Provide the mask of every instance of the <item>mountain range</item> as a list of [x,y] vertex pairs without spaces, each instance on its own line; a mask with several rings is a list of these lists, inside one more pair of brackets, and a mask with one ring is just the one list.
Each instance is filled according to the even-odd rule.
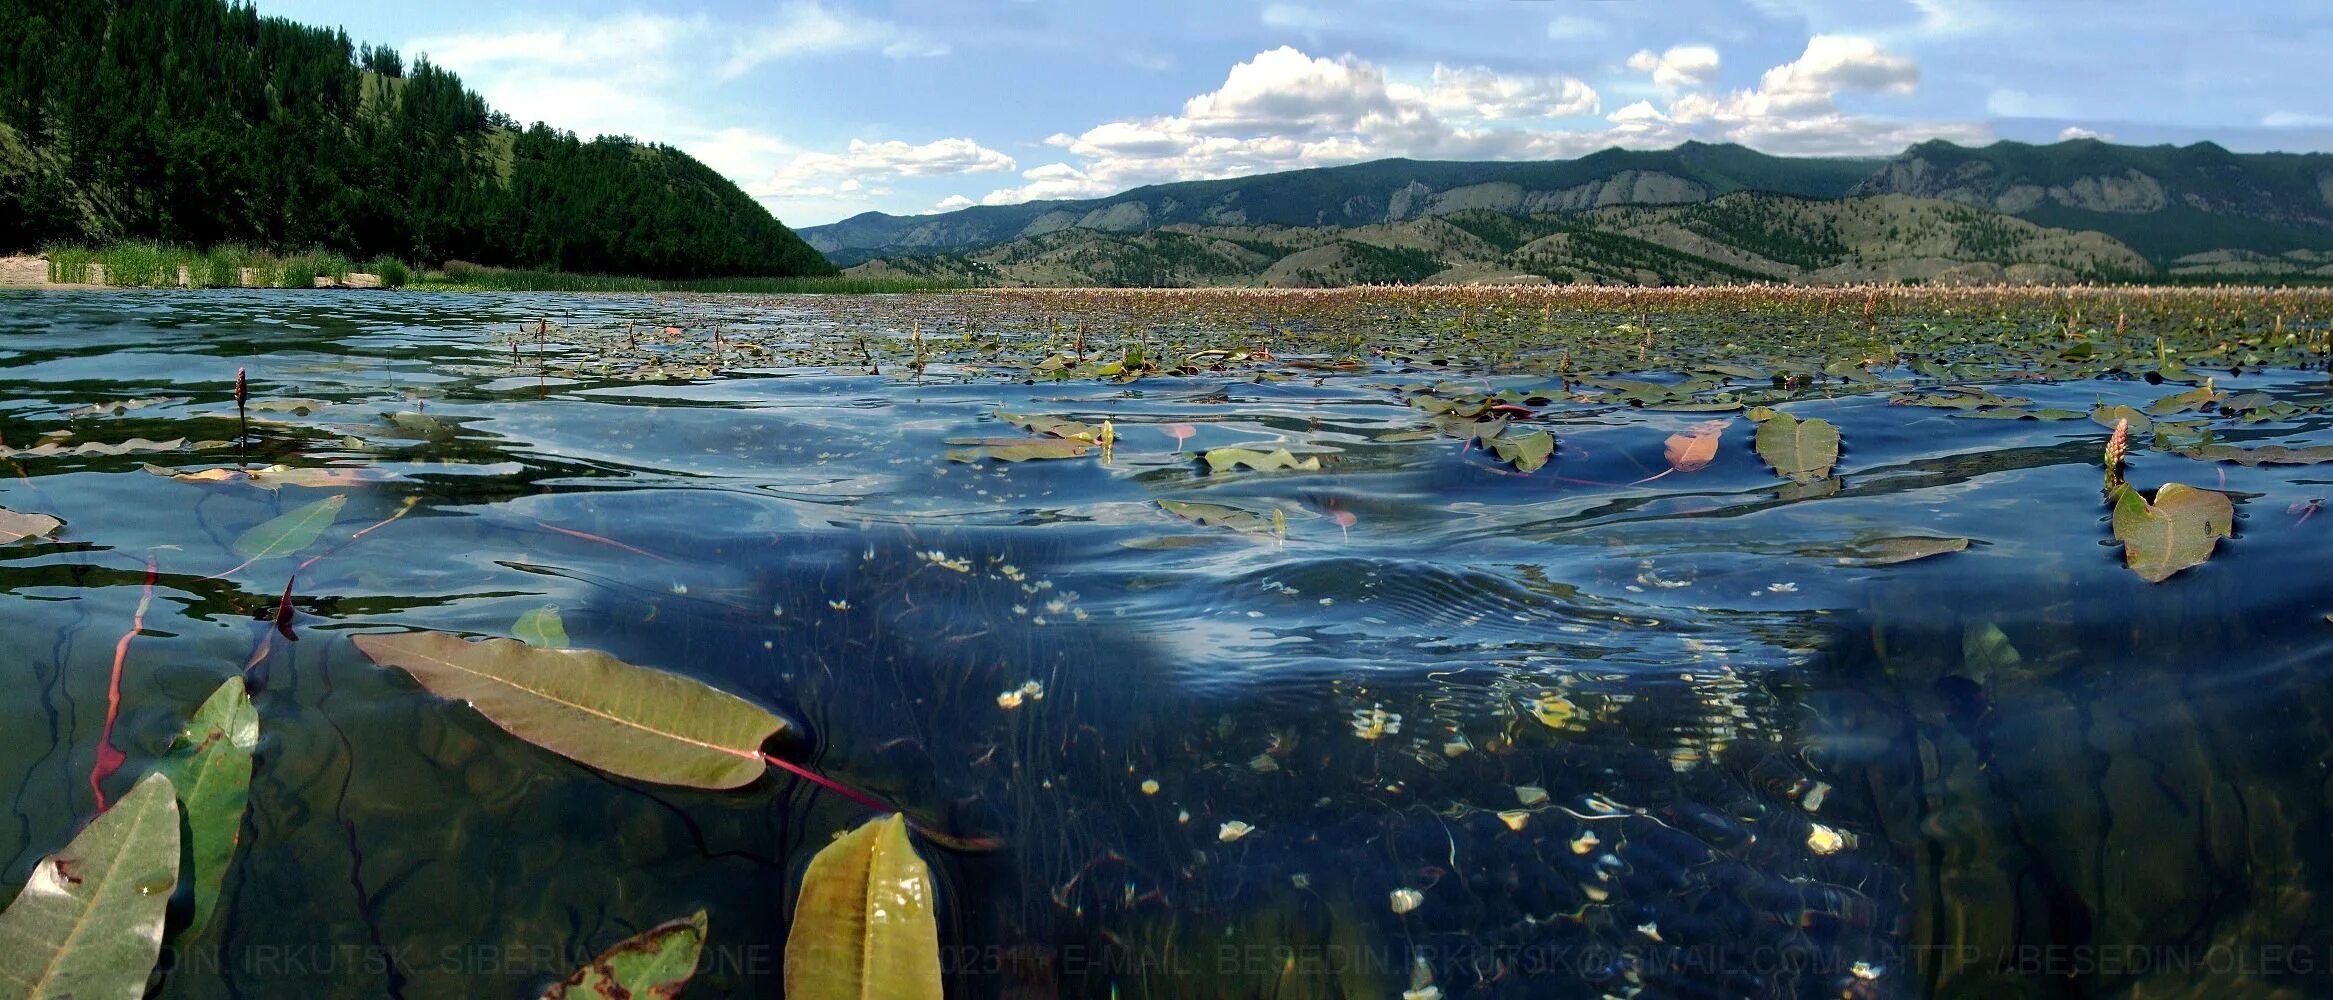
[[917,217],[868,213],[799,233],[830,260],[861,273],[904,273],[1012,284],[1202,284],[1328,285],[1383,281],[1725,282],[1956,281],[2333,280],[2333,154],[2233,153],[2213,143],[2139,148],[2079,138],[2046,146],[2006,142],[1974,149],[1934,140],[1883,159],[1784,157],[1733,146],[1690,142],[1668,150],[1607,150],[1572,160],[1531,162],[1434,162],[1392,159],[1346,166],[1144,187],[1106,198],[985,206]]

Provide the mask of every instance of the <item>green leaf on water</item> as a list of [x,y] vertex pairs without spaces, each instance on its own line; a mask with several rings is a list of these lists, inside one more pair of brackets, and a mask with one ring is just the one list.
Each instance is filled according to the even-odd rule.
[[2215,394],[2212,388],[2208,385],[2158,399],[2148,407],[2147,413],[2156,416],[2172,415],[2197,409],[2213,401]]
[[1840,436],[1835,426],[1820,418],[1801,421],[1786,412],[1777,412],[1774,416],[1760,424],[1754,440],[1755,450],[1780,475],[1802,483],[1825,479],[1838,459]]
[[537,648],[558,649],[568,648],[571,644],[557,606],[546,605],[523,613],[513,626],[513,636],[528,645]]
[[1438,432],[1430,430],[1408,430],[1388,432],[1375,436],[1372,440],[1383,443],[1400,443],[1433,440],[1441,436]]
[[187,822],[195,911],[188,933],[199,933],[215,914],[225,877],[237,849],[249,793],[260,720],[240,676],[226,680],[196,711],[157,764],[156,770],[170,779]]
[[2152,429],[2152,419],[2144,413],[2126,405],[2118,404],[2110,405],[2100,404],[2091,411],[2091,419],[2100,425],[2112,429],[2120,421],[2128,421],[2130,431],[2134,433],[2144,433]]
[[296,553],[314,542],[333,522],[346,501],[346,495],[336,495],[300,507],[251,528],[234,541],[232,548],[235,553],[253,561]]
[[1165,500],[1158,500],[1161,508],[1176,516],[1204,526],[1228,527],[1243,532],[1263,534],[1272,532],[1271,516],[1219,504]]
[[784,991],[787,996],[821,1000],[940,1000],[943,994],[937,929],[935,888],[929,866],[915,853],[903,816],[894,814],[867,823],[820,849],[806,870],[785,947]]
[[1551,457],[1556,447],[1555,437],[1544,430],[1536,428],[1516,429],[1509,427],[1495,437],[1487,439],[1485,445],[1501,460],[1526,473],[1533,472],[1543,467]]
[[1060,417],[1041,415],[1022,416],[999,410],[994,414],[1000,420],[1033,433],[1044,434],[1059,438],[1090,442],[1098,440],[1101,432],[1099,427]]
[[159,955],[168,903],[176,884],[181,859],[179,816],[169,779],[157,773],[148,775],[60,851],[39,861],[24,888],[0,916],[0,994],[30,998],[138,998],[145,994],[149,975]]
[[668,1000],[678,997],[697,969],[708,928],[707,912],[699,910],[690,917],[669,921],[617,943],[541,995],[541,1000]]
[[1243,466],[1256,471],[1292,470],[1299,471],[1319,471],[1322,465],[1318,456],[1309,456],[1300,460],[1284,447],[1268,453],[1256,450],[1232,447],[1210,449],[1204,456],[1211,472],[1219,474],[1236,471]]
[[738,788],[754,781],[767,767],[760,746],[790,724],[763,708],[687,677],[629,664],[594,650],[532,648],[515,640],[496,638],[473,642],[442,632],[355,635],[357,648],[377,663],[402,668],[436,696],[468,703],[491,722],[517,737],[594,768],[644,781],[712,789]]
[[984,445],[976,448],[950,450],[944,454],[951,461],[970,463],[992,460],[1016,463],[1025,461],[1071,459],[1083,457],[1090,453],[1094,446],[1083,441],[1068,439],[1032,439],[1021,443]]
[[2312,464],[2333,461],[2333,445],[2320,445],[2296,448],[2279,445],[2268,445],[2250,449],[2228,444],[2206,444],[2181,452],[2189,457],[2211,461],[2228,461],[2249,467],[2265,464]]
[[2202,564],[2212,555],[2218,539],[2232,534],[2234,508],[2227,495],[2170,482],[2159,488],[2152,503],[2127,484],[2116,490],[2112,524],[2113,535],[2125,544],[2126,566],[2151,583],[2160,582],[2185,569]]
[[25,539],[51,535],[63,526],[60,520],[50,515],[21,513],[0,508],[0,544],[11,543]]

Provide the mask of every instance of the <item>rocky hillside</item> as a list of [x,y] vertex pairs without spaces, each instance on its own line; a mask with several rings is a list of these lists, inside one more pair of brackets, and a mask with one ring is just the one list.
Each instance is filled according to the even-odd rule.
[[874,212],[800,231],[803,238],[841,266],[877,257],[961,251],[1072,229],[1119,233],[1142,232],[1174,225],[1336,227],[1389,223],[1471,210],[1524,214],[1583,211],[1619,204],[1673,204],[1705,201],[1734,191],[1753,190],[1820,198],[1838,198],[1870,176],[1880,161],[1774,157],[1736,145],[1685,144],[1666,151],[1607,150],[1574,160],[1527,162],[1431,162],[1396,159],[1223,180],[1186,182],[1138,188],[1110,198],[976,207],[928,216],[893,216]]
[[1478,208],[1391,223],[1343,227],[1177,225],[1135,234],[1072,227],[963,253],[891,258],[863,263],[848,273],[958,278],[998,284],[1076,286],[1080,285],[1321,287],[1375,283],[1582,283],[1660,285],[1751,282],[1832,283],[1875,281],[1941,283],[2119,280],[2155,272],[2143,255],[2103,234],[2049,228],[1969,205],[1891,195],[1819,200],[1744,191],[1693,204],[1616,206],[1571,213],[1510,214]]
[[[1539,252],[1539,271],[1599,275],[1615,280],[1700,280],[1693,275],[1819,280],[1850,276],[1925,278],[1965,265],[2128,277],[2333,279],[2333,154],[2235,154],[2215,145],[2136,147],[2077,140],[2042,146],[2003,142],[1977,149],[1930,141],[1887,161],[1774,157],[1736,146],[1693,143],[1662,151],[1609,150],[1575,160],[1526,163],[1440,163],[1401,160],[1137,189],[1111,198],[980,207],[927,216],[863,215],[801,234],[840,265],[887,257],[893,270],[960,269],[982,264],[1044,283],[1147,273],[1181,284],[1266,276],[1240,253],[1217,255],[1208,242],[1234,238],[1311,254],[1271,279],[1393,266],[1354,247],[1433,243],[1426,220],[1484,213],[1531,220],[1562,219],[1573,230]],[[1725,243],[1729,238],[1614,209],[1678,209],[1738,200],[1743,193],[1793,196],[1781,213],[1854,231],[1862,218],[1887,220],[1854,240],[1854,255],[1813,266]],[[1422,245],[1459,272],[1515,270],[1500,254]],[[2092,233],[2094,238],[2034,237],[2004,251],[1999,233],[2033,234],[2045,229]],[[1966,233],[1972,242],[1896,242],[1912,230]],[[1889,197],[1950,203],[1974,214],[1910,207]],[[1687,220],[1708,230],[1735,209]],[[900,258],[935,255],[962,258],[917,265]],[[1196,241],[1133,238],[1178,231]],[[1595,260],[1597,248],[1620,256]]]

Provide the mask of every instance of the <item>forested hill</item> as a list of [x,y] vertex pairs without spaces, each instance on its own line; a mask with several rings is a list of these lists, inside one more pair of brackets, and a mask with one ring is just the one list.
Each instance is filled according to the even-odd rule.
[[522,130],[443,69],[318,29],[213,0],[0,0],[0,253],[53,243],[146,239],[203,246],[236,241],[276,250],[330,249],[361,259],[382,254],[429,264],[454,259],[493,265],[668,277],[829,274],[833,266],[732,183],[679,150],[612,137],[588,141],[540,124]]

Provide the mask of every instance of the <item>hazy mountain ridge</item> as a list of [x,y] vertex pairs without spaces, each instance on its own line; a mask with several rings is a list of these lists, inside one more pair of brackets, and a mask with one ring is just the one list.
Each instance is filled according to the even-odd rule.
[[[1609,150],[1573,160],[1526,163],[1462,163],[1392,160],[1223,180],[1157,185],[1106,198],[980,207],[928,216],[864,215],[800,233],[839,265],[891,257],[879,271],[979,274],[986,265],[995,280],[1056,284],[1108,275],[1157,274],[1181,283],[1262,282],[1347,272],[1342,261],[1367,253],[1323,249],[1334,244],[1429,250],[1452,272],[1583,273],[1617,281],[1922,279],[2015,272],[2028,280],[2229,276],[2333,277],[2319,253],[2333,253],[2333,154],[2235,154],[2215,145],[2134,147],[2076,139],[2047,146],[2003,142],[1977,149],[1929,141],[1887,160],[1778,157],[1736,146],[1693,143],[1658,151]],[[1606,214],[1616,209],[1709,205],[1746,191],[1792,198],[1761,204],[1793,225],[1838,225],[1851,218],[1893,218],[1898,238],[1915,218],[1967,237],[1906,243],[1879,229],[1856,238],[1852,256],[1813,265],[1770,257],[1707,214],[1645,223]],[[1576,231],[1549,245],[1536,272],[1501,252],[1441,245],[1418,221],[1480,213],[1571,220]],[[1185,244],[1122,238],[1178,230],[1207,240],[1260,227],[1273,232],[1268,243],[1311,255],[1280,270],[1248,267],[1237,254],[1214,257]],[[1953,205],[1972,215],[1909,206],[1919,200]],[[1039,247],[989,252],[1040,236],[1054,238]],[[916,265],[898,258],[936,255],[961,259]],[[1619,256],[1597,261],[1596,247]],[[1105,253],[1125,258],[1096,266]]]
[[1970,205],[1892,195],[1820,200],[1744,191],[1695,204],[1609,207],[1586,212],[1515,215],[1476,209],[1400,222],[1351,227],[1219,226],[1176,225],[1135,234],[1070,228],[962,253],[899,257],[868,262],[850,269],[853,274],[930,276],[1019,285],[1249,285],[1311,287],[1390,282],[1610,283],[1647,285],[1768,281],[1798,283],[2122,280],[2154,271],[2146,258],[2104,234],[2048,228]]

